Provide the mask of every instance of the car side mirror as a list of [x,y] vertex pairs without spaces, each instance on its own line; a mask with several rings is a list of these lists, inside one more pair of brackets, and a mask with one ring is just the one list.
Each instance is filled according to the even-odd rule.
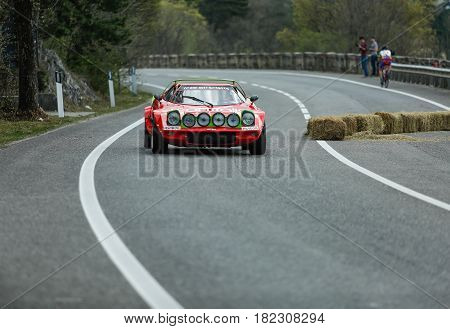
[[154,96],[156,100],[161,101],[163,98],[163,96],[161,95],[156,95]]
[[251,102],[254,103],[259,99],[259,96],[251,96],[250,99]]

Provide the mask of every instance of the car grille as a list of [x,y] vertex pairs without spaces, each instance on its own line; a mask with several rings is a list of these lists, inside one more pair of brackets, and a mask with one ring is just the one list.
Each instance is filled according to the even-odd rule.
[[189,133],[187,136],[188,143],[193,145],[212,146],[216,147],[225,146],[231,145],[235,143],[236,138],[235,133],[211,133]]

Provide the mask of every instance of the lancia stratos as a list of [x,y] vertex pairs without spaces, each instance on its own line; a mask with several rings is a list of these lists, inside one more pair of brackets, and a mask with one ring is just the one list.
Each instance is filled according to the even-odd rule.
[[196,148],[226,148],[239,147],[253,155],[263,155],[266,151],[266,137],[265,112],[255,105],[258,96],[248,97],[240,84],[235,81],[223,80],[203,80],[199,81],[187,80],[178,80],[172,82],[161,95],[155,96],[151,106],[145,108],[145,126],[144,147],[152,150],[155,154],[168,152],[169,146]]

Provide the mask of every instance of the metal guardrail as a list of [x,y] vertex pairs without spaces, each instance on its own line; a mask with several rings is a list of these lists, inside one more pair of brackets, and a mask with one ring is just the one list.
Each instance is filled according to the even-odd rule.
[[393,63],[392,76],[393,80],[409,83],[421,84],[428,85],[440,88],[450,89],[450,69],[432,67],[428,66],[413,65]]
[[450,73],[450,69],[443,68],[439,68],[428,66],[416,65],[412,65],[393,63],[393,67],[395,70],[402,71],[417,72],[421,72],[435,74],[449,75]]

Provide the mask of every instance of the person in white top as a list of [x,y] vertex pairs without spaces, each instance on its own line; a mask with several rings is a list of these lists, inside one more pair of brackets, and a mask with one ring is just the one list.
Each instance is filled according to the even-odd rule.
[[392,51],[387,48],[389,47],[384,46],[380,52],[380,67],[379,65],[380,70],[379,72],[381,77],[384,71],[386,70],[387,73],[389,73],[391,69],[392,61]]

